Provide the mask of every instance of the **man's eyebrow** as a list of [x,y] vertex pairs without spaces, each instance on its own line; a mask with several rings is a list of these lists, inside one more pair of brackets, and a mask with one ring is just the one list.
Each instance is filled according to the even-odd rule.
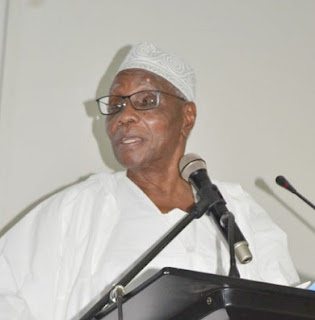
[[[148,85],[148,84],[152,85],[152,83],[151,79],[146,79],[144,80],[140,80],[142,81],[138,83],[138,85],[139,87]],[[110,88],[109,92],[111,92],[120,88],[121,86],[121,84],[117,83],[115,84]],[[145,90],[149,88],[138,88],[140,89],[135,91],[138,91]],[[149,89],[153,89],[155,88],[151,88]]]

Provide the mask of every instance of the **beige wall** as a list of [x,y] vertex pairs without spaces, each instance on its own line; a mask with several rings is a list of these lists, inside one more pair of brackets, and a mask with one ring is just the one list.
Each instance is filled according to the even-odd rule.
[[117,51],[124,46],[143,40],[150,40],[162,47],[180,55],[194,66],[198,81],[197,94],[198,120],[188,146],[188,151],[198,153],[207,161],[210,176],[214,179],[240,182],[270,214],[273,218],[288,234],[292,255],[302,277],[315,279],[315,213],[297,198],[275,185],[274,178],[279,174],[284,174],[306,196],[315,203],[315,152],[314,147],[315,89],[315,0],[198,0],[194,1],[108,0],[85,1],[81,0],[11,0],[9,4],[7,32],[3,26],[5,1],[1,5],[1,36],[6,35],[5,57],[0,112],[0,225],[4,227],[16,216],[20,216],[41,199],[69,184],[75,182],[93,172],[119,168],[113,159],[103,128],[103,118],[98,118],[94,99],[105,92],[113,70],[125,50]]

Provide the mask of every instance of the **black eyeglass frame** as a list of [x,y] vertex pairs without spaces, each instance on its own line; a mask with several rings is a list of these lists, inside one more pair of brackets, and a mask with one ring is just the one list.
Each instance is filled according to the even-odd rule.
[[[96,99],[97,104],[98,102],[99,109],[101,114],[106,115],[112,115],[118,113],[126,107],[126,99],[129,99],[129,101],[131,105],[135,110],[139,110],[142,111],[154,109],[158,107],[160,103],[160,93],[177,98],[183,101],[187,102],[188,101],[184,98],[177,95],[171,94],[170,93],[158,90],[143,90],[141,91],[135,92],[131,94],[126,96],[120,95],[106,95]],[[140,93],[144,93],[147,92],[152,92],[157,93],[157,101],[155,106],[153,107],[143,108],[139,108],[135,106],[130,98],[135,95]],[[109,98],[110,97],[115,97],[122,98],[123,104],[122,102],[122,107],[118,108],[117,107],[117,111],[110,113],[106,113],[102,112],[101,102],[100,100],[105,98]]]

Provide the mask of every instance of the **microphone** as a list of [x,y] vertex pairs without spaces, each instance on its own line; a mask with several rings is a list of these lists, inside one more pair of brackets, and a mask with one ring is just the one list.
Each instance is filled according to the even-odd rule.
[[286,189],[295,194],[297,193],[296,189],[294,188],[284,176],[280,175],[278,176],[277,176],[275,180],[277,184],[281,186]]
[[312,203],[297,191],[289,182],[284,176],[280,175],[278,176],[277,176],[275,180],[277,184],[293,193],[294,194],[296,195],[311,207],[315,210],[315,205]]
[[[183,156],[180,161],[179,166],[182,178],[192,184],[197,192],[197,195],[200,200],[204,200],[209,198],[213,204],[209,209],[212,216],[224,238],[228,243],[229,237],[227,224],[228,216],[232,214],[227,208],[226,203],[217,186],[212,183],[207,173],[206,166],[206,162],[197,155],[192,153]],[[243,264],[249,263],[252,259],[252,255],[248,247],[248,243],[236,223],[234,223],[234,247],[235,253],[240,262]]]

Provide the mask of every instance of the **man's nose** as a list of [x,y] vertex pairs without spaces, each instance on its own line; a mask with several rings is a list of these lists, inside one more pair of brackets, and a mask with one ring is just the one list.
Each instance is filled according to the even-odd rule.
[[130,99],[126,98],[125,103],[125,107],[117,114],[118,116],[118,121],[121,123],[127,123],[134,122],[138,121],[139,117],[138,116],[138,112],[136,109],[135,110],[131,104]]

